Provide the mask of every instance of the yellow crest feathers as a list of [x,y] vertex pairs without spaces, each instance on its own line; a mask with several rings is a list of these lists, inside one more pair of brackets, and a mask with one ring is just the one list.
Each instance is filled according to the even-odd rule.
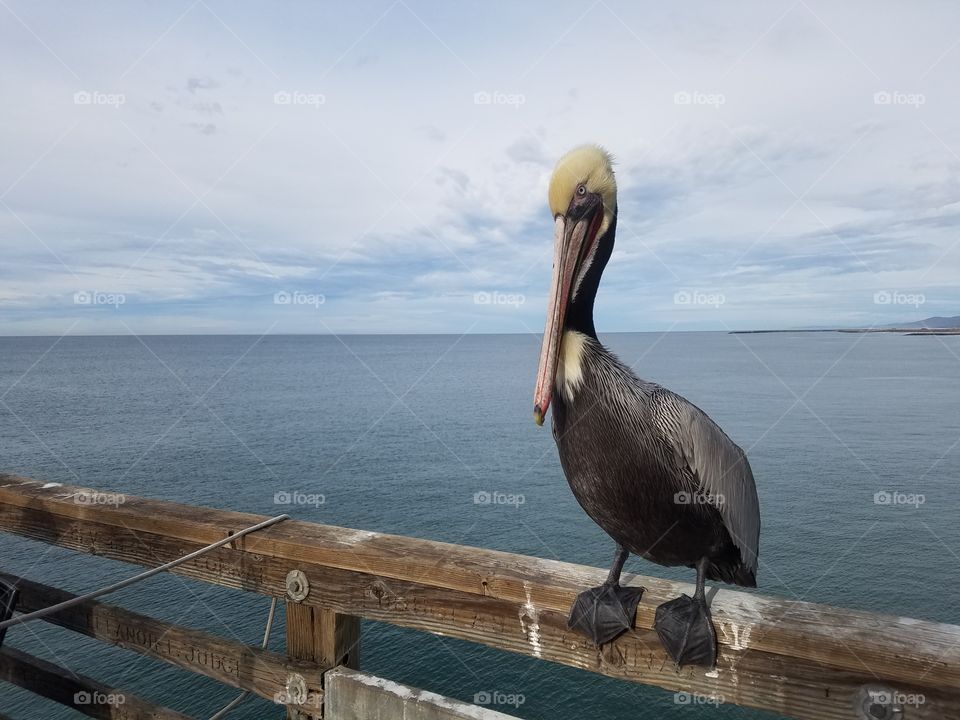
[[616,208],[616,182],[612,166],[613,159],[607,151],[598,145],[583,145],[570,151],[560,158],[554,170],[550,183],[548,197],[550,208],[553,216],[565,214],[576,189],[583,182],[588,191],[599,194],[603,200],[604,217],[600,232],[605,231],[611,221]]

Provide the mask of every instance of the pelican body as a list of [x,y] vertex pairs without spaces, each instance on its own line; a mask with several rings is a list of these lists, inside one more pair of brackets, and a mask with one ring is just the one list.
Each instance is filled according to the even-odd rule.
[[560,159],[550,184],[550,205],[556,221],[553,278],[535,394],[534,418],[540,425],[548,408],[553,407],[553,432],[565,476],[580,506],[618,545],[607,582],[578,595],[568,623],[602,645],[632,627],[642,588],[619,586],[621,567],[630,553],[665,566],[690,566],[698,570],[695,596],[682,596],[658,607],[655,626],[665,648],[678,664],[715,665],[716,640],[704,592],[705,579],[755,587],[760,518],[754,479],[745,454],[700,408],[662,386],[641,379],[599,342],[593,325],[593,306],[601,275],[612,252],[617,220],[616,187],[609,155],[600,148],[584,145]]

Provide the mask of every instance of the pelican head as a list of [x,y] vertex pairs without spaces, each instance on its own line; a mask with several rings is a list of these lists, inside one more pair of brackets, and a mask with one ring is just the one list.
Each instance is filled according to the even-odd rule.
[[593,302],[601,273],[612,251],[616,216],[616,184],[610,154],[597,145],[584,145],[569,152],[558,161],[551,178],[548,196],[550,208],[554,218],[554,250],[552,279],[534,398],[534,419],[541,426],[552,398],[563,333],[569,326],[594,336],[592,316]]

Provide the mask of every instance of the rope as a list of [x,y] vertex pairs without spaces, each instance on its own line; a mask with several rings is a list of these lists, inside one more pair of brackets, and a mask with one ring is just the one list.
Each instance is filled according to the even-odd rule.
[[[222,720],[228,713],[239,705],[251,694],[248,690],[243,692],[212,716],[209,720]],[[261,649],[267,649],[268,644],[272,628],[278,600],[273,596],[271,603],[263,639],[261,645]]]
[[[63,602],[0,622],[0,632],[8,627],[25,623],[75,606],[90,600],[126,587],[173,568],[229,543],[248,534],[266,528],[290,517],[284,514],[263,521],[165,564],[148,570],[126,579],[92,592],[72,598]],[[268,625],[268,633],[272,622],[273,608]]]

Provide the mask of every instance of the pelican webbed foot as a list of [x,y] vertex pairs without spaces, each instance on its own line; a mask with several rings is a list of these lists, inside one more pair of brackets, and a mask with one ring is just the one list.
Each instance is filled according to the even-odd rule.
[[624,587],[616,583],[608,583],[581,592],[573,603],[567,623],[568,628],[576,630],[591,638],[597,646],[611,641],[633,627],[636,611],[644,589],[640,587]]
[[701,558],[696,564],[697,573],[696,588],[693,598],[684,594],[677,598],[662,604],[656,610],[654,626],[664,648],[679,667],[690,664],[712,668],[716,665],[717,645],[716,635],[705,593],[705,578],[709,563],[709,558]]
[[615,557],[606,580],[602,585],[581,592],[573,603],[567,623],[568,628],[576,630],[591,638],[598,647],[603,644],[612,640],[633,627],[638,604],[645,588],[639,587],[622,587],[619,582],[623,567],[629,553],[626,548],[618,544]]
[[664,648],[679,667],[686,665],[697,665],[711,668],[715,666],[717,650],[717,642],[710,612],[704,599],[683,595],[657,607],[654,626]]

